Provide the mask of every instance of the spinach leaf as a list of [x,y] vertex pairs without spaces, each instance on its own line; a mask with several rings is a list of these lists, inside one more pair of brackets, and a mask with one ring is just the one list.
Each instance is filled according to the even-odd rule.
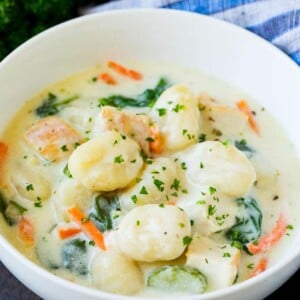
[[94,211],[89,214],[89,218],[96,226],[101,232],[103,232],[107,230],[113,229],[113,221],[121,210],[119,201],[117,197],[111,198],[112,199],[103,197],[105,196],[100,195],[95,198],[94,209]]
[[65,268],[70,270],[81,275],[84,275],[88,273],[88,261],[87,250],[86,241],[81,239],[74,239],[64,244],[64,245],[62,249],[63,265]]
[[117,107],[122,108],[130,106],[133,107],[153,107],[153,106],[163,91],[169,87],[169,85],[168,81],[164,78],[160,78],[160,79],[156,85],[153,89],[146,89],[142,94],[138,95],[134,98],[132,98],[120,95],[113,95],[106,98],[100,98],[99,101],[99,106],[104,106],[108,105]]
[[246,156],[249,158],[251,158],[255,152],[255,150],[251,147],[247,145],[247,141],[244,139],[243,139],[239,141],[237,139],[234,143],[234,144],[236,148],[243,152],[245,152]]
[[230,240],[234,242],[238,242],[244,246],[248,243],[256,240],[261,236],[262,213],[257,202],[254,198],[249,197],[247,198],[237,198],[237,204],[240,208],[240,216],[236,218],[236,224],[230,228],[226,235]]
[[49,94],[48,92],[48,96],[40,106],[36,108],[35,113],[40,117],[45,117],[57,114],[63,107],[70,103],[79,98],[78,96],[73,96],[69,98],[59,101],[58,100],[56,95],[50,92]]
[[0,190],[0,211],[4,218],[4,219],[8,225],[12,226],[16,224],[19,220],[20,216],[24,214],[24,213],[28,210],[16,202],[14,201],[7,201],[1,192]]

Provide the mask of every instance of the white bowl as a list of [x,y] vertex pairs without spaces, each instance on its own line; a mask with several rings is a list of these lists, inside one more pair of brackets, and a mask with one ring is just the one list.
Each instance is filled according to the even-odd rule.
[[[300,154],[300,137],[296,128],[300,128],[299,107],[300,83],[300,68],[280,51],[255,35],[230,24],[203,15],[177,11],[152,9],[150,10],[123,10],[87,16],[72,20],[50,29],[36,36],[21,46],[0,63],[0,128],[1,130],[23,102],[47,86],[72,74],[93,66],[98,62],[114,59],[118,61],[129,60],[168,62],[200,70],[230,83],[244,91],[255,99],[260,99],[261,104],[279,121]],[[77,285],[55,276],[31,262],[10,245],[4,236],[0,235],[0,258],[10,271],[27,286],[44,299],[55,300],[60,299],[69,300],[130,299],[124,296],[112,295]],[[226,289],[201,295],[186,297],[186,299],[260,299],[268,295],[286,281],[300,266],[300,237],[299,226],[295,226],[297,232],[291,240],[290,250],[281,257],[279,262],[260,275]]]

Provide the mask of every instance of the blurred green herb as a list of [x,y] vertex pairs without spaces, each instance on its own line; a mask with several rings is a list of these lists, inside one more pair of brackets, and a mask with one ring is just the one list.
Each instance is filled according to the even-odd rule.
[[53,0],[49,1],[45,0],[0,0],[0,60],[1,60],[19,45],[38,33],[46,29],[62,22],[78,16],[79,7],[91,4],[91,1],[81,0]]

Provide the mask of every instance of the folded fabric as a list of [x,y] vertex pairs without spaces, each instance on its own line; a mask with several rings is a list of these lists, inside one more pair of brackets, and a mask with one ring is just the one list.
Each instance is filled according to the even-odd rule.
[[141,0],[120,0],[118,1],[111,1],[105,4],[99,5],[85,10],[84,13],[94,13],[108,10],[130,8],[167,8],[183,10],[204,14],[233,23],[253,32],[275,45],[291,57],[294,61],[300,65],[300,0]]

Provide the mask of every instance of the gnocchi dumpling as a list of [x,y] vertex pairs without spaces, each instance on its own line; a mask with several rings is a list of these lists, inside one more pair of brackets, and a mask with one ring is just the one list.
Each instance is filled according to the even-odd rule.
[[119,133],[114,131],[108,131],[101,134],[96,138],[92,139],[78,147],[71,155],[68,162],[68,166],[72,176],[92,191],[112,191],[117,189],[126,187],[134,178],[136,178],[143,165],[143,161],[140,152],[140,148],[134,140]]
[[247,193],[256,179],[256,174],[252,165],[245,155],[235,147],[231,145],[225,145],[217,141],[209,141],[196,144],[181,152],[175,155],[182,161],[186,163],[187,168],[186,173],[187,179],[195,184],[203,186],[210,186],[214,188],[219,192],[226,194],[233,197],[238,197]]
[[136,206],[154,203],[160,203],[169,200],[168,194],[170,194],[172,184],[175,178],[178,178],[178,171],[176,163],[172,159],[168,158],[161,157],[159,158],[153,159],[152,163],[147,165],[147,166],[140,177],[136,179],[137,183],[119,195],[119,198],[122,209],[129,210]]
[[176,258],[182,254],[186,246],[185,239],[188,239],[191,232],[190,220],[185,212],[176,206],[166,205],[149,204],[142,206],[136,207],[123,217],[119,225],[119,228],[117,234],[117,239],[120,250],[133,259],[139,261],[151,262],[159,260],[171,260]]
[[197,235],[194,236],[186,254],[187,259],[186,264],[188,266],[198,268],[207,277],[208,287],[209,290],[224,288],[233,284],[236,278],[240,261],[240,250],[227,244],[220,244],[206,237]]
[[142,273],[135,262],[122,254],[115,251],[107,251],[105,252],[100,252],[93,260],[91,266],[91,272],[93,284],[98,288],[106,292],[122,294],[127,295],[131,295],[137,293],[141,288],[142,290],[143,282]]
[[176,151],[184,148],[196,142],[198,138],[199,134],[201,120],[196,98],[187,87],[180,85],[175,85],[163,92],[152,109],[151,114],[152,119],[156,121],[163,137],[165,150]]

